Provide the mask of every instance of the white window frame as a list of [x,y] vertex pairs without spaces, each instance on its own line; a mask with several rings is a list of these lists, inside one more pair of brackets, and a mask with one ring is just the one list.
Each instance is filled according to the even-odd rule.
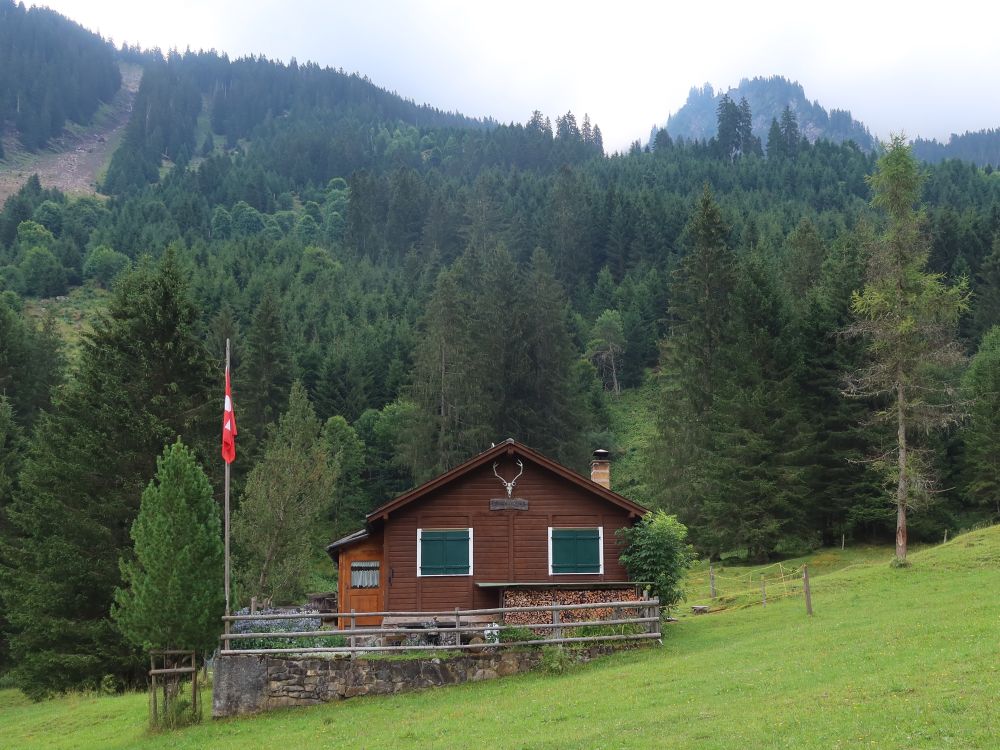
[[[576,526],[572,527],[548,527],[548,572],[550,576],[557,575],[604,575],[604,533],[603,526],[594,527],[586,526]],[[588,530],[597,528],[599,532],[599,571],[595,573],[593,572],[584,572],[568,573],[564,572],[556,573],[553,570],[553,555],[552,534],[553,530]]]
[[464,528],[460,527],[458,528],[428,528],[427,531],[459,531],[464,530],[468,531],[468,539],[469,549],[468,553],[469,563],[469,573],[425,574],[421,574],[422,554],[422,538],[423,528],[417,528],[417,577],[446,577],[469,576],[473,576],[473,527]]

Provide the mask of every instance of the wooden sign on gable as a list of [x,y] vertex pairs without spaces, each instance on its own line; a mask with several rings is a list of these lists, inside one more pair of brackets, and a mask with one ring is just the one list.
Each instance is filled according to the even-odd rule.
[[525,511],[529,509],[529,503],[527,499],[519,498],[508,498],[494,498],[490,500],[490,511],[513,510],[518,510]]

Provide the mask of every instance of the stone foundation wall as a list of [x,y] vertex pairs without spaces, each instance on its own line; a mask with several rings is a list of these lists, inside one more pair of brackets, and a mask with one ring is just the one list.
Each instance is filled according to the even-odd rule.
[[[542,655],[540,650],[508,651],[440,658],[382,659],[313,658],[255,655],[221,656],[216,659],[213,681],[213,714],[215,718],[255,713],[279,707],[312,705],[362,695],[382,695],[497,678],[531,670],[540,665]],[[620,650],[621,646],[606,645],[566,651],[577,661],[586,662],[598,656]]]

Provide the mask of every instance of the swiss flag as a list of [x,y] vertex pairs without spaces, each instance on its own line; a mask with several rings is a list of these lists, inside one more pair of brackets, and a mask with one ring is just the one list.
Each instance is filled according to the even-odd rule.
[[227,367],[226,374],[224,410],[222,428],[222,457],[227,464],[233,462],[236,456],[235,441],[237,430],[231,395],[230,375]]

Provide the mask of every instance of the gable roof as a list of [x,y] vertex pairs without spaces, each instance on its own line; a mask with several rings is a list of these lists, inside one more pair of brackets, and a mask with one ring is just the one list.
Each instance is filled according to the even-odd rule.
[[561,465],[509,437],[507,440],[488,449],[470,459],[464,463],[397,497],[378,507],[366,516],[367,524],[379,519],[385,520],[394,511],[425,496],[431,492],[478,468],[503,456],[519,455],[548,470],[587,491],[638,516],[646,515],[648,509],[603,486]]

